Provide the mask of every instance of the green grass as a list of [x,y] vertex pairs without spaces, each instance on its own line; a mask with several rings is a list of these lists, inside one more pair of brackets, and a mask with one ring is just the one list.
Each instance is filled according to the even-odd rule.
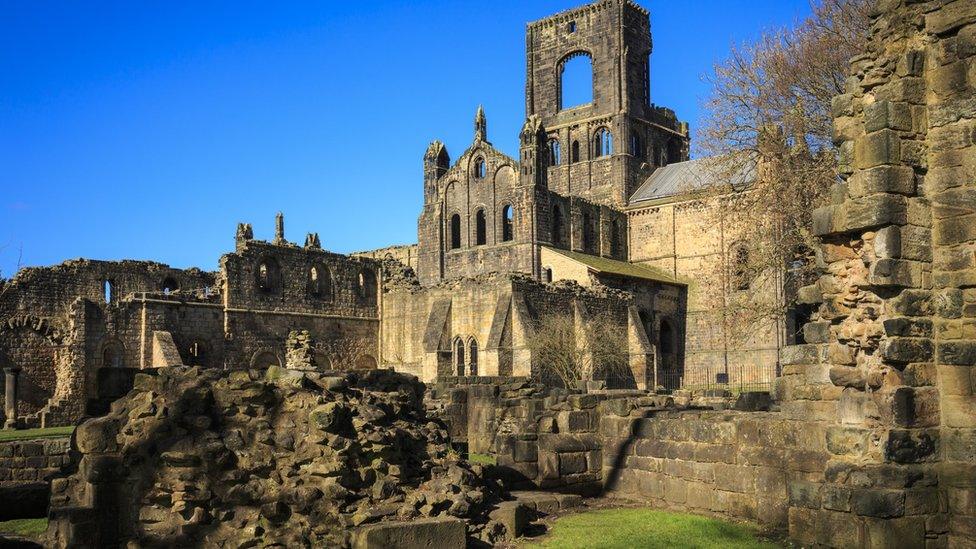
[[660,549],[773,549],[781,546],[757,538],[757,529],[751,525],[737,524],[693,515],[644,509],[602,509],[558,518],[546,538],[535,544],[530,543],[525,546],[531,548],[562,549],[628,549],[633,548]]
[[496,460],[495,456],[488,454],[473,453],[469,453],[468,457],[468,461],[474,464],[487,465],[496,465]]
[[27,440],[43,438],[53,438],[69,436],[75,428],[72,426],[55,427],[40,429],[8,430],[0,430],[0,442],[19,440]]
[[47,530],[48,522],[48,518],[34,518],[30,519],[20,519],[0,522],[0,533],[5,534],[11,534],[19,536],[33,538],[42,534]]

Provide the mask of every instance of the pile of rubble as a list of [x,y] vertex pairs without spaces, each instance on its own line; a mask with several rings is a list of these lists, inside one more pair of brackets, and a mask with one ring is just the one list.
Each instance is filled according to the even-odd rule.
[[132,541],[140,545],[265,546],[269,545],[349,547],[355,527],[372,523],[441,516],[466,519],[468,535],[492,543],[513,535],[494,511],[505,495],[500,485],[484,478],[482,468],[460,459],[452,450],[443,424],[427,417],[422,403],[424,386],[413,377],[380,370],[357,375],[281,369],[226,371],[183,367],[162,369],[157,376],[139,375],[132,393],[114,403],[110,415],[83,423],[76,431],[77,471],[52,483],[51,544],[69,547],[80,541],[104,546]]

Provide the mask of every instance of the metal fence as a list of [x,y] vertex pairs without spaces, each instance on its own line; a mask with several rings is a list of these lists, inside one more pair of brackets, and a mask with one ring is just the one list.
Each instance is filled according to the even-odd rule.
[[716,367],[696,367],[685,369],[660,369],[657,373],[657,385],[667,391],[671,391],[680,389],[693,391],[725,390],[735,394],[744,392],[765,391],[771,391],[774,381],[780,374],[780,365],[752,365],[735,365]]

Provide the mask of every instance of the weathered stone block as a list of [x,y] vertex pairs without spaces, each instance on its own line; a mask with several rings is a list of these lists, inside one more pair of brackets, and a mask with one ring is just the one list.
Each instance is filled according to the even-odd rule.
[[851,503],[853,512],[859,515],[883,518],[891,518],[904,516],[905,492],[896,490],[864,489],[855,489],[852,493]]
[[912,130],[912,119],[910,110],[908,104],[883,100],[866,105],[863,110],[864,118],[864,131],[869,133],[884,129],[905,130]]
[[855,141],[855,168],[866,169],[885,164],[898,164],[901,159],[900,139],[895,131],[884,129],[864,135]]
[[870,448],[870,430],[862,428],[843,426],[833,426],[826,429],[826,443],[828,451],[835,455],[839,455],[857,457],[863,456]]
[[938,450],[939,435],[938,430],[915,430],[899,429],[888,431],[885,446],[885,457],[889,460],[896,463],[916,463],[932,459]]
[[924,338],[893,337],[883,340],[879,348],[883,360],[893,363],[924,362],[932,359],[934,350],[934,345],[930,339]]
[[943,364],[952,365],[966,365],[971,366],[976,365],[976,342],[960,341],[958,342],[940,342],[937,347],[938,351],[938,361]]
[[558,455],[559,459],[559,475],[567,475],[581,473],[585,472],[587,469],[586,453],[563,453]]
[[789,492],[789,503],[794,506],[805,507],[813,509],[819,509],[821,505],[820,485],[817,483],[795,480],[789,482],[788,488]]
[[392,547],[404,549],[428,549],[435,547],[446,549],[465,549],[467,533],[465,523],[460,519],[439,517],[433,518],[416,519],[409,522],[389,522],[366,526],[353,533],[353,548],[358,549],[386,549]]

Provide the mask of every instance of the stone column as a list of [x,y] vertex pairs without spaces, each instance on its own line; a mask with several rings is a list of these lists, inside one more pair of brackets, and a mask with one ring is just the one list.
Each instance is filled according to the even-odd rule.
[[18,367],[8,367],[4,368],[5,388],[5,419],[4,429],[16,429],[18,417],[18,377],[21,369]]

